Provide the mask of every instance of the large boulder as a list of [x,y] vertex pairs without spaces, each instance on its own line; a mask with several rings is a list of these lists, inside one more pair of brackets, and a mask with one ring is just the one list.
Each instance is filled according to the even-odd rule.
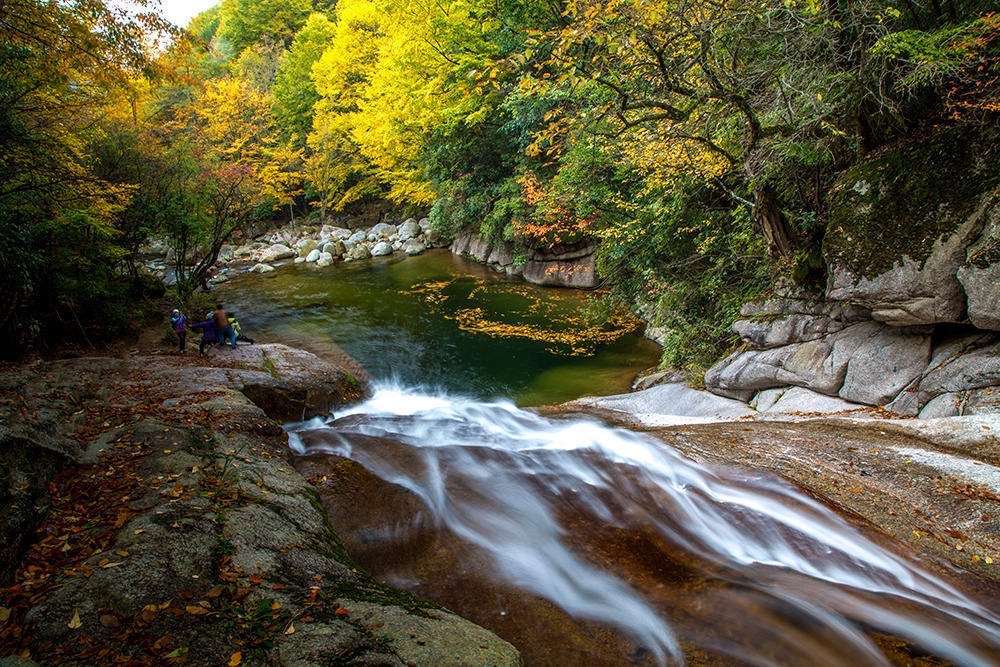
[[424,234],[425,242],[431,247],[445,247],[449,245],[449,241],[435,229],[428,228],[424,230]]
[[373,245],[370,251],[371,256],[375,257],[389,255],[393,253],[393,247],[389,242],[383,241],[379,241]]
[[367,240],[368,234],[368,230],[355,230],[348,238],[344,240],[345,245],[349,246],[353,246],[362,243]]
[[602,409],[617,413],[624,419],[651,426],[721,420],[729,420],[752,416],[756,412],[742,402],[718,396],[708,392],[691,388],[682,383],[663,383],[646,389],[625,394],[601,397],[588,397],[566,404],[570,406],[583,406]]
[[764,349],[818,339],[841,330],[851,324],[868,319],[868,310],[853,305],[826,301],[818,295],[790,290],[780,290],[777,295],[762,301],[744,304],[740,313],[742,318],[733,324],[733,331],[754,348]]
[[275,243],[262,251],[258,259],[264,263],[269,263],[285,259],[290,259],[296,257],[298,253],[286,245],[279,243]]
[[[1000,340],[996,334],[982,333],[956,337],[937,346],[926,368],[886,407],[897,413],[911,416],[924,413],[924,409],[935,399],[941,395],[952,394],[963,404],[977,391],[1000,386]],[[946,398],[935,402],[928,412],[938,417]],[[983,412],[987,411],[987,403],[983,403]]]
[[[958,273],[968,260],[969,251],[991,219],[995,221],[1000,170],[1000,130],[956,126],[898,148],[887,150],[846,170],[831,192],[829,218],[822,247],[828,266],[827,298],[870,307],[874,319],[898,326],[962,321],[966,312],[966,298]],[[988,300],[995,293],[986,282],[996,262],[985,262],[986,266],[964,272],[966,281],[972,284],[977,315],[989,311]],[[947,186],[940,179],[940,174],[948,174]],[[989,314],[980,321],[991,321]]]
[[317,267],[324,267],[329,265],[333,263],[334,259],[333,254],[326,252],[321,252],[316,262]]
[[388,239],[393,235],[397,234],[397,226],[387,223],[379,223],[371,228],[368,236],[369,240]]
[[318,241],[311,239],[302,239],[296,243],[296,248],[300,257],[306,257],[319,246]]
[[404,253],[411,256],[420,254],[426,250],[426,245],[415,239],[410,239],[403,243],[401,248]]
[[322,251],[330,254],[334,256],[341,256],[346,252],[346,248],[344,242],[340,240],[328,242],[322,246]]
[[787,387],[789,388],[771,389],[758,393],[751,402],[751,406],[756,408],[761,415],[771,417],[797,415],[810,415],[840,414],[869,410],[869,406],[862,405],[839,398],[818,393],[804,387]]
[[855,402],[873,405],[886,405],[925,370],[931,355],[931,337],[925,329],[911,330],[882,327],[856,348],[848,362],[843,383],[838,393],[841,398]]
[[451,246],[451,250],[455,254],[485,263],[489,257],[491,251],[493,247],[493,243],[487,238],[469,228],[467,228],[459,233],[455,238]]
[[593,247],[582,250],[565,253],[537,253],[525,263],[520,272],[525,280],[537,285],[580,288],[591,288],[596,286],[596,260]]
[[366,244],[360,243],[349,248],[343,257],[345,261],[351,261],[367,259],[371,257],[371,254],[369,248]]
[[353,232],[349,229],[327,225],[324,225],[320,232],[320,237],[322,241],[333,240],[342,240],[352,237]]
[[881,405],[891,400],[925,368],[930,354],[930,337],[925,330],[897,330],[875,322],[869,321],[854,324],[826,337],[770,349],[738,351],[715,365],[705,375],[706,388],[723,396],[747,400],[755,392],[776,387],[799,386],[824,394],[858,402]]
[[268,264],[264,263],[257,263],[252,268],[248,270],[253,273],[267,273],[275,271],[274,267]]
[[310,263],[315,262],[320,259],[320,258],[323,253],[324,252],[314,247],[305,258],[305,261]]
[[973,325],[981,329],[1000,330],[1000,187],[984,199],[980,212],[984,220],[983,229],[979,237],[968,249],[965,264],[958,269],[957,277],[966,295],[967,303],[967,316]]
[[399,240],[404,242],[417,236],[418,236],[424,232],[418,222],[415,219],[411,218],[405,221],[399,226],[398,233]]

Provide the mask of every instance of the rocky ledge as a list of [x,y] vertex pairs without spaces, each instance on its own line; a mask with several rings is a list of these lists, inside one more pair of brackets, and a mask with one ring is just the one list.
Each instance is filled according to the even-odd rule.
[[[756,409],[786,400],[791,386],[797,395],[847,407],[878,406],[898,416],[932,418],[1000,412],[1000,147],[1000,130],[959,126],[934,132],[924,140],[875,155],[848,170],[839,179],[831,194],[831,212],[823,244],[827,281],[824,291],[783,286],[765,300],[745,305],[734,329],[745,345],[710,369],[705,376],[705,387],[716,394],[749,402]],[[949,188],[941,188],[936,175],[950,174]]]
[[277,345],[258,345],[199,358],[170,355],[80,358],[6,368],[0,383],[4,523],[2,601],[0,605],[0,653],[45,663],[220,664],[339,665],[343,664],[516,665],[521,661],[515,649],[489,632],[438,607],[382,585],[357,569],[345,552],[310,484],[290,466],[281,420],[306,418],[363,395],[365,380],[308,353]]
[[512,276],[519,276],[530,283],[546,286],[584,288],[592,288],[597,286],[595,245],[586,243],[543,250],[536,250],[521,258],[515,257],[515,248],[510,242],[491,240],[467,228],[458,234],[451,246],[452,252],[485,264],[497,271]]

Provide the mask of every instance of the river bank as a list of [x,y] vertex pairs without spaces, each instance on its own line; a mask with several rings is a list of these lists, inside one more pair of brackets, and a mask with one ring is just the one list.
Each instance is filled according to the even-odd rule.
[[[868,640],[838,648],[835,635],[800,645],[794,627],[818,622],[784,605],[734,616],[725,610],[746,609],[753,595],[803,595],[805,581],[840,614],[879,628],[878,620],[860,614],[861,602],[833,604],[841,571],[868,549],[918,573],[916,581],[907,595],[967,595],[988,605],[998,597],[996,521],[1000,498],[990,485],[999,453],[995,434],[969,422],[966,439],[950,443],[884,420],[739,421],[652,427],[630,422],[628,431],[612,431],[589,415],[625,425],[622,414],[582,401],[544,410],[551,422],[515,408],[465,399],[469,412],[449,418],[465,435],[455,442],[435,416],[455,399],[403,391],[403,403],[377,392],[373,407],[358,406],[365,381],[335,361],[270,343],[215,352],[206,359],[163,354],[41,362],[6,373],[3,389],[8,448],[40,473],[19,479],[22,509],[48,505],[31,542],[18,547],[26,556],[4,596],[3,645],[37,659],[104,662],[112,657],[111,641],[133,660],[212,656],[210,662],[267,659],[282,664],[321,664],[321,654],[418,664],[517,664],[513,644],[529,664],[653,664],[667,658],[672,634],[679,654],[693,664],[731,664],[733,659],[807,653],[838,665],[874,649],[897,665],[946,647],[906,640],[895,632],[867,632]],[[783,567],[745,570],[724,559],[710,566],[698,552],[656,534],[678,509],[654,487],[631,499],[662,456],[708,480],[734,468],[746,473],[725,479],[750,493],[764,470],[793,482],[855,526],[822,512],[809,519],[847,560],[825,557],[806,542],[786,542],[761,523],[736,521],[733,547],[765,549]],[[973,652],[990,649],[990,641],[908,602],[905,619]],[[499,526],[489,512],[514,512],[516,533],[483,542],[433,516],[450,504],[477,530]],[[463,505],[480,494],[459,473],[471,463],[465,456],[486,456],[495,502]],[[546,573],[566,556],[563,572],[594,606],[590,611],[543,587],[557,581]],[[526,537],[536,551],[534,577],[509,571],[504,550]],[[790,546],[830,575],[831,585],[801,573],[780,553]],[[507,443],[507,430],[526,419],[532,439],[553,428],[552,445]],[[292,457],[277,422],[329,415],[324,421],[305,421]],[[550,520],[574,537],[563,557],[546,544]],[[432,451],[444,484],[433,495],[421,490]],[[801,498],[789,492],[772,510],[794,516]],[[602,480],[594,497],[579,496],[581,479]],[[493,424],[490,437],[478,437],[472,415]],[[540,456],[527,478],[520,447]],[[605,445],[613,460],[601,464],[598,454]],[[487,630],[438,609],[440,604]],[[881,610],[881,596],[866,601]]]
[[287,462],[287,443],[280,422],[317,415],[362,397],[365,383],[343,367],[282,345],[259,345],[197,357],[162,354],[70,359],[6,367],[0,387],[5,481],[4,580],[0,640],[4,653],[32,663],[106,664],[123,660],[138,664],[318,664],[358,662],[385,664],[519,664],[518,654],[508,643],[438,607],[384,586],[357,569],[333,531],[310,486]]
[[[330,267],[290,266],[229,281],[218,293],[262,338],[309,346],[309,352],[272,344],[213,351],[206,359],[169,354],[150,336],[120,358],[85,358],[11,367],[3,391],[11,454],[10,525],[12,556],[27,554],[4,597],[3,644],[39,656],[104,662],[112,640],[123,641],[134,660],[192,656],[308,665],[322,654],[419,664],[654,664],[683,659],[694,664],[814,660],[829,664],[979,662],[1000,644],[997,520],[1000,510],[1000,421],[989,415],[913,420],[800,387],[760,393],[751,404],[688,387],[667,371],[640,378],[627,394],[578,397],[625,389],[633,372],[648,365],[605,348],[637,337],[628,329],[581,333],[576,291],[545,292],[439,250],[413,258],[385,258]],[[555,406],[526,411],[509,400],[534,395]],[[341,338],[366,361],[360,365],[334,343]],[[553,377],[559,391],[537,389],[539,377]]]

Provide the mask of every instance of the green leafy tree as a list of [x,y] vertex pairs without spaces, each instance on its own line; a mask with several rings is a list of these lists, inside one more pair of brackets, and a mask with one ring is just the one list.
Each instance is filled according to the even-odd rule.
[[218,34],[236,54],[267,37],[287,45],[299,29],[303,25],[313,8],[310,0],[222,0]]
[[312,13],[294,38],[278,67],[272,92],[274,99],[273,109],[275,117],[287,140],[300,147],[305,147],[308,134],[312,127],[313,109],[320,97],[312,77],[313,66],[333,40],[337,26],[324,14]]

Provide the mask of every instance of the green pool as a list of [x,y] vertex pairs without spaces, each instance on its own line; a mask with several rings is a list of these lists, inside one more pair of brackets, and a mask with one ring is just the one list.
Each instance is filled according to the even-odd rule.
[[228,310],[235,311],[249,336],[317,350],[334,342],[358,360],[376,379],[437,388],[482,398],[507,396],[521,405],[539,405],[565,401],[584,395],[625,392],[637,372],[658,364],[659,348],[641,336],[626,318],[604,321],[593,314],[592,294],[584,291],[542,288],[506,277],[440,249],[414,257],[395,256],[318,268],[312,265],[290,265],[269,274],[243,274],[217,289]]

